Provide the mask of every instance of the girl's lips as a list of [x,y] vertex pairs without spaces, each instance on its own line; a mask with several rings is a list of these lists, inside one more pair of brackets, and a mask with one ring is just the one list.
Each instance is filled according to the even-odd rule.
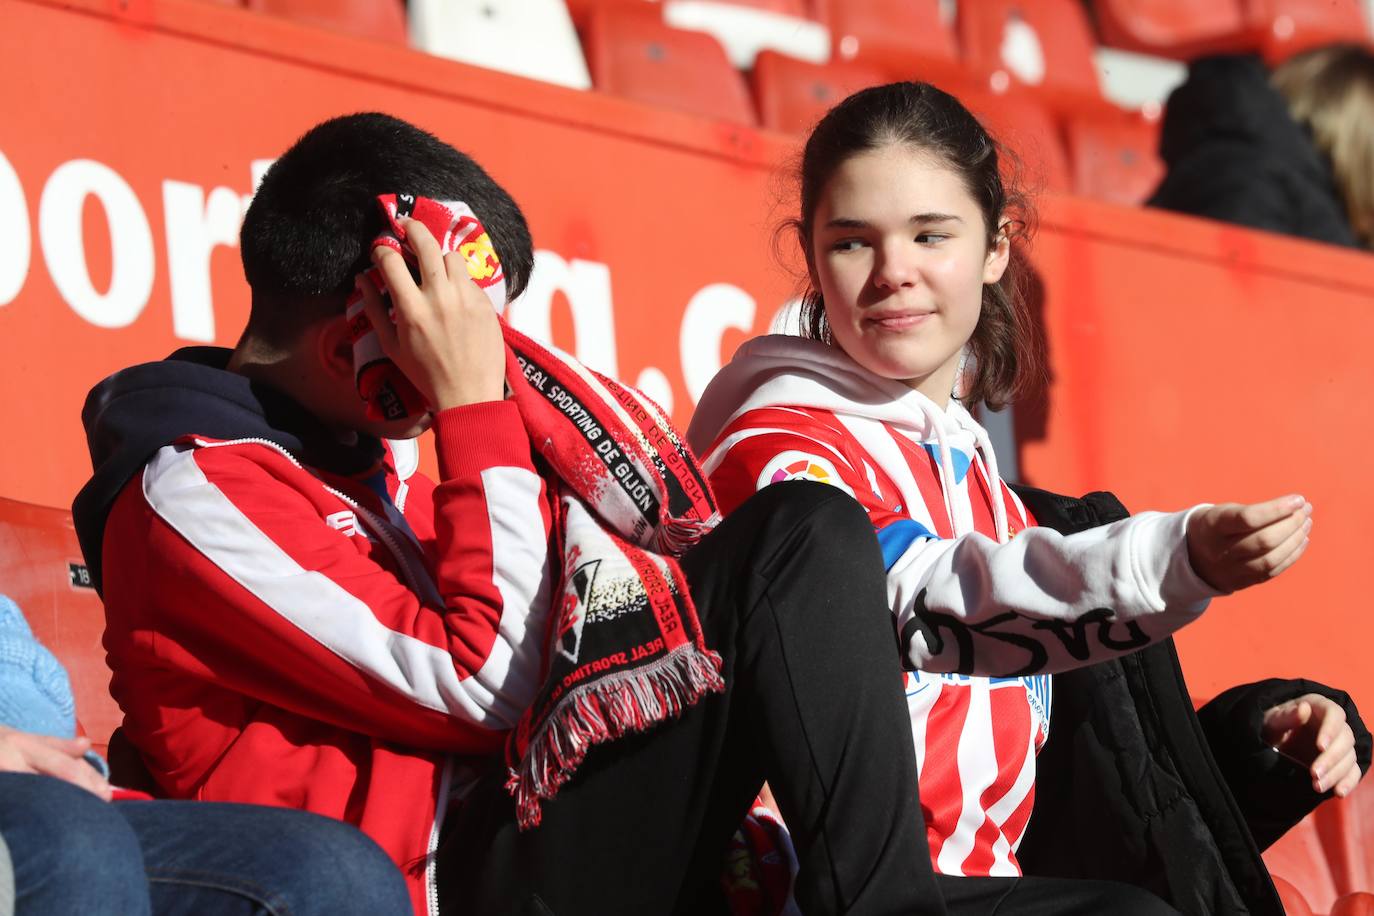
[[887,315],[872,316],[866,319],[866,323],[870,324],[879,329],[884,330],[897,331],[909,329],[922,323],[932,316],[933,312],[912,312]]

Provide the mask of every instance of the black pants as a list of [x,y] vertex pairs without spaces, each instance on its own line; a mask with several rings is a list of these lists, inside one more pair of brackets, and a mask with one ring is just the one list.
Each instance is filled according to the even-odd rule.
[[1045,900],[1038,883],[997,879],[938,879],[933,875],[916,788],[914,752],[880,553],[870,523],[858,504],[834,488],[808,482],[769,486],[738,509],[682,561],[709,644],[722,655],[727,692],[704,700],[679,719],[592,750],[572,780],[544,807],[541,826],[520,833],[499,771],[480,783],[452,817],[439,851],[440,899],[445,912],[474,914],[697,914],[723,911],[719,880],[726,843],[764,780],[768,779],[795,841],[800,866],[795,895],[805,913],[939,914],[946,912],[1052,912],[1015,908],[1017,898]]

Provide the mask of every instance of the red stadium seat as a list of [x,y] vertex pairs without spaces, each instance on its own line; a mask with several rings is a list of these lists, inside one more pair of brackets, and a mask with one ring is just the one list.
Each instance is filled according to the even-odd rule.
[[[714,3],[751,8],[799,18],[812,19],[817,18],[813,6],[808,0],[709,0]],[[603,6],[621,6],[642,7],[648,4],[662,8],[662,0],[567,0],[567,6],[575,22],[581,25],[589,21],[592,13],[596,8]]]
[[1203,4],[1192,0],[1094,0],[1093,9],[1104,44],[1112,47],[1181,59],[1197,56],[1197,49],[1205,49],[1241,32],[1248,26],[1241,0],[1211,0]]
[[1100,99],[1101,95],[1093,54],[1094,40],[1085,11],[1077,0],[979,0],[959,4],[959,34],[966,60],[973,65],[987,71],[1002,69],[1018,82],[1041,91],[1042,98],[1058,109],[1081,107],[1085,100]]
[[1368,41],[1369,35],[1359,0],[1211,0],[1204,4],[1191,0],[1094,0],[1093,7],[1105,45],[1184,60],[1213,53],[1260,51],[1273,62],[1308,47],[1339,40]]
[[1328,800],[1265,851],[1264,859],[1272,874],[1281,877],[1301,894],[1314,912],[1336,915],[1342,905],[1351,908],[1345,911],[1346,916],[1367,913],[1370,900],[1358,899],[1341,904],[1341,899],[1355,894],[1366,899],[1374,889],[1374,859],[1368,852],[1374,839],[1374,781],[1364,780],[1348,798]]
[[105,622],[102,602],[84,577],[86,571],[69,511],[0,498],[0,591],[17,601],[39,641],[49,648],[67,668],[76,702],[77,714],[84,729],[99,751],[104,749],[112,732],[122,722],[122,714],[109,693],[110,674],[101,641]]
[[1022,181],[1032,190],[1070,192],[1073,186],[1069,164],[1057,123],[1049,111],[1030,93],[1014,92],[1003,95],[983,90],[942,83],[940,87],[957,96],[999,142],[1009,149],[1022,167]]
[[940,75],[952,75],[960,69],[958,46],[953,31],[941,18],[939,0],[843,0],[828,4],[828,22],[831,32],[832,59],[881,68],[895,78],[912,78],[935,69]]
[[835,104],[859,89],[885,82],[887,78],[881,70],[851,63],[813,64],[769,51],[758,54],[750,79],[761,123],[764,127],[790,133],[805,133]]
[[1362,9],[1361,0],[1242,0],[1252,28],[1263,33],[1264,42],[1261,48],[1272,63],[1305,49],[1336,41],[1368,42],[1371,34]]
[[1272,879],[1278,894],[1286,916],[1314,916],[1310,905],[1300,891],[1290,883],[1275,874]]
[[1140,205],[1149,197],[1164,176],[1165,167],[1157,152],[1159,124],[1137,116],[1108,114],[1068,118],[1065,128],[1068,153],[1075,193],[1101,200],[1128,205]]
[[286,18],[305,24],[398,44],[407,44],[407,26],[404,6],[397,0],[246,0],[244,5],[250,10]]
[[584,45],[594,86],[599,90],[653,105],[681,110],[708,117],[750,124],[756,121],[742,77],[731,65],[718,41],[705,33],[673,29],[663,23],[657,10],[611,5],[596,9],[588,21],[584,36]]
[[1345,895],[1338,899],[1331,909],[1329,916],[1374,916],[1374,895],[1363,891]]

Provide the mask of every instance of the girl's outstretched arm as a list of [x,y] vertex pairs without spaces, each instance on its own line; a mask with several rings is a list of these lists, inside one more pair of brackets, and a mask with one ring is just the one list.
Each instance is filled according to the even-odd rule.
[[1198,617],[1211,597],[1262,582],[1285,570],[1304,552],[1312,508],[1300,497],[1284,497],[1259,504],[1203,506],[1173,514],[1145,513],[1109,525],[1065,536],[1046,528],[1029,528],[1002,545],[979,533],[950,540],[916,540],[889,568],[888,585],[909,665],[919,669],[1003,676],[1062,671],[1133,651],[1165,637]]

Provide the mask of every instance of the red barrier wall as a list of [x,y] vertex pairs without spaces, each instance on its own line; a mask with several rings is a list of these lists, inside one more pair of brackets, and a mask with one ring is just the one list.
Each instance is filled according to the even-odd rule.
[[[0,86],[7,104],[0,139],[0,377],[9,447],[0,451],[0,496],[66,506],[89,470],[77,415],[86,390],[110,371],[200,340],[232,344],[248,308],[234,238],[257,161],[270,159],[307,127],[329,115],[379,108],[413,120],[472,153],[509,187],[528,214],[540,254],[532,291],[512,307],[511,320],[660,397],[685,424],[697,391],[740,341],[765,329],[792,286],[770,253],[781,163],[795,151],[791,139],[514,78],[195,0],[72,1],[0,0]],[[1133,508],[1171,508],[1202,499],[1252,499],[1300,489],[1318,506],[1313,550],[1300,566],[1273,586],[1222,602],[1179,640],[1198,695],[1264,674],[1309,674],[1374,698],[1364,647],[1374,627],[1364,621],[1361,569],[1374,539],[1362,517],[1372,489],[1359,470],[1371,439],[1365,341],[1374,339],[1374,258],[1171,216],[1068,199],[1049,199],[1034,252],[1055,374],[1044,421],[1021,409],[1022,475],[1043,486],[1072,491],[1111,487]]]

